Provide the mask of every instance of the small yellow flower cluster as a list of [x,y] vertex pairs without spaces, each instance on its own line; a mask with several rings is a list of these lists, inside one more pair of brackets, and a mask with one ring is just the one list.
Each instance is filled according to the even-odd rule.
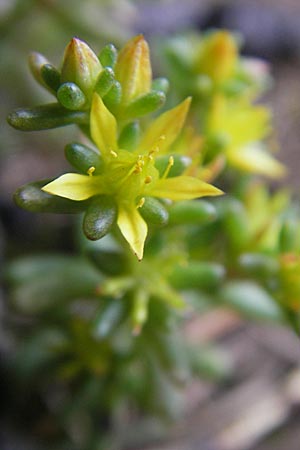
[[[79,201],[101,196],[110,197],[116,209],[116,222],[121,232],[138,258],[142,260],[144,245],[148,228],[146,223],[139,211],[148,197],[164,198],[176,201],[223,194],[221,190],[193,176],[183,174],[176,176],[168,176],[174,161],[173,156],[169,154],[171,146],[181,132],[190,104],[190,97],[177,106],[165,112],[152,121],[138,139],[135,148],[122,148],[119,144],[120,134],[126,123],[126,108],[134,101],[149,92],[152,78],[148,47],[141,35],[128,42],[120,52],[115,67],[116,78],[122,88],[122,98],[114,115],[97,92],[93,92],[90,116],[90,133],[93,141],[103,162],[100,172],[95,173],[95,166],[88,167],[86,174],[67,173],[41,188],[45,192],[72,200]],[[67,50],[62,73],[68,78],[79,70],[82,74],[81,61],[70,62],[69,52],[74,53],[72,42]],[[156,158],[164,155],[168,155],[168,162],[162,175],[156,166]],[[92,66],[94,74],[95,65],[87,63],[87,68]],[[76,78],[77,84],[82,81]]]

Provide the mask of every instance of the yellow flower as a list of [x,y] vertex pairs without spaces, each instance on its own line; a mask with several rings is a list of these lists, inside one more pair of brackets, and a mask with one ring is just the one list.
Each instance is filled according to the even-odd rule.
[[208,133],[221,136],[225,141],[223,152],[229,165],[245,172],[263,175],[273,178],[281,177],[285,172],[285,167],[268,152],[261,140],[265,138],[270,132],[270,114],[268,110],[261,106],[254,106],[247,102],[230,103],[222,96],[216,96],[213,102],[208,121]]
[[115,118],[106,107],[98,95],[94,94],[91,111],[91,135],[95,143],[101,152],[104,163],[103,172],[99,175],[93,175],[93,167],[89,169],[87,175],[68,173],[51,182],[41,189],[45,192],[78,201],[84,200],[97,195],[107,195],[112,196],[118,208],[117,223],[121,232],[138,258],[142,260],[144,244],[147,234],[147,225],[137,209],[143,205],[144,197],[149,196],[174,200],[192,199],[208,195],[218,195],[222,193],[219,189],[194,177],[188,176],[167,177],[173,161],[171,156],[162,178],[155,166],[155,157],[157,153],[166,152],[178,135],[183,125],[190,103],[190,98],[184,101],[176,107],[166,112],[154,120],[143,136],[140,143],[134,152],[130,152],[125,149],[119,149],[117,141],[117,123]]

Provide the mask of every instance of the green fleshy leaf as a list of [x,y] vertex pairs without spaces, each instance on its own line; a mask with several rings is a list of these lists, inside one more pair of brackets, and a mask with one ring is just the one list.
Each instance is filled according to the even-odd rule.
[[65,154],[66,158],[75,169],[84,174],[88,173],[89,169],[94,168],[93,174],[97,175],[101,173],[103,168],[103,161],[101,155],[94,150],[82,144],[78,143],[70,143],[65,148]]
[[103,67],[109,67],[114,68],[114,67],[116,63],[118,54],[117,50],[113,44],[108,44],[103,48],[101,52],[100,51],[99,59]]
[[103,98],[103,100],[108,109],[114,108],[114,107],[120,103],[122,96],[122,91],[121,84],[117,81],[115,81],[107,93]]
[[26,314],[40,313],[57,307],[60,313],[67,307],[66,302],[86,296],[95,297],[98,285],[103,280],[100,272],[84,259],[74,256],[51,255],[51,256],[24,257],[17,260],[9,266],[7,273],[7,278],[13,282],[16,286],[12,293],[12,302],[15,308]]
[[40,189],[52,180],[42,180],[21,186],[14,194],[14,202],[20,207],[31,212],[61,213],[79,213],[85,210],[88,204],[85,200],[80,202],[71,200],[61,197],[50,195]]
[[169,88],[169,82],[167,78],[161,77],[159,78],[157,78],[152,81],[152,85],[151,87],[153,91],[158,91],[162,92],[166,94],[168,92]]
[[82,241],[83,251],[87,256],[96,266],[100,271],[109,275],[118,275],[125,272],[128,266],[128,262],[126,254],[122,251],[122,247],[113,239],[111,234],[105,235],[101,240],[95,241],[88,240],[83,234],[79,234]]
[[285,321],[283,312],[279,306],[269,293],[256,283],[249,281],[232,281],[224,285],[220,291],[220,297],[221,301],[248,317],[252,319],[258,319],[270,321],[281,322]]
[[67,82],[62,84],[59,88],[57,92],[57,98],[63,107],[72,110],[78,110],[82,108],[86,102],[86,98],[84,94],[78,86],[74,83],[70,82]]
[[118,142],[119,148],[125,149],[129,151],[133,151],[136,148],[139,141],[140,135],[140,127],[139,122],[135,121],[128,123],[124,128],[123,128],[119,137]]
[[125,302],[113,299],[115,300],[108,300],[103,306],[97,314],[93,322],[93,335],[99,339],[103,339],[110,335],[116,328],[120,322],[124,313],[125,307]]
[[161,226],[166,225],[168,221],[168,216],[169,218],[168,212],[165,208],[160,201],[152,197],[146,197],[143,206],[138,210],[147,223],[150,223],[154,225]]
[[286,252],[290,252],[295,251],[299,243],[299,225],[295,219],[289,218],[290,219],[286,219],[282,225],[280,232],[279,239],[279,243],[280,251],[284,253]]
[[209,223],[213,221],[217,218],[217,212],[215,206],[211,203],[205,200],[188,200],[175,203],[169,208],[169,223],[173,225],[192,224],[192,225]]
[[89,119],[87,112],[77,111],[71,111],[64,108],[57,103],[53,103],[32,108],[24,109],[24,108],[13,111],[7,118],[8,123],[15,128],[22,131],[35,131],[55,128],[73,124],[84,125],[88,123]]
[[150,92],[137,98],[133,101],[125,108],[124,115],[127,118],[131,118],[140,117],[155,111],[159,108],[164,104],[166,99],[165,94],[161,91],[150,91]]
[[223,213],[222,221],[225,231],[229,238],[230,243],[233,249],[238,250],[242,249],[248,244],[250,237],[249,222],[245,208],[243,204],[237,200],[233,198],[228,198],[221,204],[221,208]]
[[242,269],[247,273],[256,277],[265,278],[271,276],[277,275],[279,268],[278,258],[274,257],[260,253],[243,253],[239,258],[239,264]]
[[218,287],[224,279],[225,275],[225,268],[220,264],[208,262],[192,262],[186,265],[181,265],[175,266],[169,278],[170,281],[173,286],[178,289],[192,289],[196,288],[203,289],[209,289]]
[[49,64],[50,64],[46,57],[43,55],[37,52],[32,52],[29,54],[28,61],[29,67],[33,76],[38,83],[49,90],[49,88],[42,76],[41,74],[41,70],[44,65]]
[[116,221],[117,215],[117,207],[115,203],[111,197],[105,196],[98,196],[93,199],[86,212],[83,223],[83,230],[87,238],[91,240],[97,240],[101,238],[107,234],[110,230],[113,225]]
[[60,73],[53,65],[49,64],[44,64],[41,68],[41,76],[44,82],[53,92],[57,91],[60,85]]
[[[189,157],[181,155],[175,154],[173,156],[172,154],[173,162],[174,162],[170,169],[168,173],[168,178],[178,176],[182,174],[186,168],[190,165],[191,161]],[[160,156],[155,159],[155,166],[158,170],[161,178],[163,176],[168,166],[171,155],[162,155],[164,156]]]
[[96,83],[94,90],[102,97],[106,95],[112,87],[115,81],[115,78],[113,70],[109,67],[106,67],[101,71]]

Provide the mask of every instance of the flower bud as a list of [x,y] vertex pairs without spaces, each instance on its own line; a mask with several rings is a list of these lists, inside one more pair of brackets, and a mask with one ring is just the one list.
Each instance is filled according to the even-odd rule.
[[94,86],[102,68],[101,64],[96,55],[86,43],[77,38],[73,38],[66,48],[63,63],[61,75],[61,83],[70,82],[75,83],[83,92],[89,99],[92,94]]
[[122,99],[122,103],[126,105],[133,100],[142,95],[150,91],[151,87],[152,72],[151,68],[148,45],[142,35],[138,35],[127,42],[127,43],[119,53],[115,69],[116,77],[122,87],[123,96]]
[[237,44],[232,34],[226,31],[220,31],[213,33],[205,39],[197,62],[196,63],[196,71],[199,73],[208,75],[215,83],[222,83],[233,75],[237,63],[238,53]]

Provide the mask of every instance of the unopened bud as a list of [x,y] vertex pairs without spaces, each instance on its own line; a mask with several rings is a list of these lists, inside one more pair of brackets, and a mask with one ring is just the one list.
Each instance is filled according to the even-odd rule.
[[196,69],[199,74],[206,74],[215,82],[219,83],[226,80],[232,76],[236,67],[238,52],[237,44],[235,39],[231,33],[221,30],[208,36],[203,43],[203,46],[196,64]]
[[75,83],[83,92],[88,98],[92,96],[93,89],[102,67],[100,62],[96,55],[86,43],[77,38],[73,38],[66,48],[62,67],[61,78],[62,83],[69,82]]

